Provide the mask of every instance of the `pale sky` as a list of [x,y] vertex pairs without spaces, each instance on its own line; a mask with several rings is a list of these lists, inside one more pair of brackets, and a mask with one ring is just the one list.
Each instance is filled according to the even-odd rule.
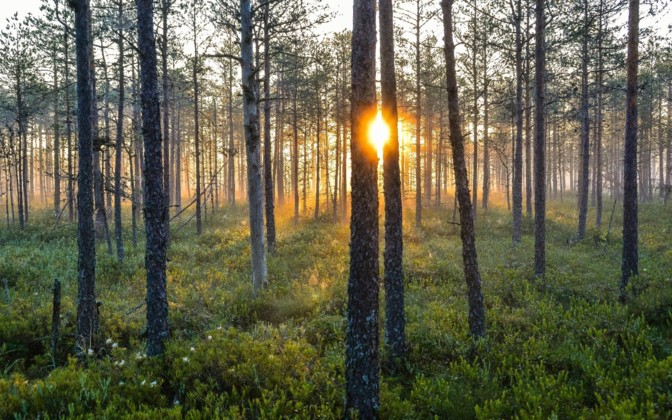
[[[317,0],[329,6],[330,10],[336,13],[334,20],[325,25],[321,28],[323,33],[330,33],[337,32],[352,26],[352,1],[348,0]],[[0,0],[0,29],[5,27],[5,23],[6,19],[18,11],[20,17],[24,16],[28,13],[38,14],[39,10],[40,0]],[[641,25],[643,27],[649,27],[654,26],[660,34],[666,35],[668,32],[667,28],[672,24],[672,6],[668,5],[660,14],[652,18],[645,15],[646,10],[644,5],[641,14],[644,18]]]
[[[320,0],[323,4],[328,4],[331,10],[337,14],[334,20],[323,26],[323,31],[330,33],[337,32],[352,26],[352,1],[348,0],[339,0],[335,1],[325,0]],[[4,28],[5,24],[7,18],[18,12],[20,17],[24,16],[28,13],[38,14],[41,0],[0,0],[0,28]]]

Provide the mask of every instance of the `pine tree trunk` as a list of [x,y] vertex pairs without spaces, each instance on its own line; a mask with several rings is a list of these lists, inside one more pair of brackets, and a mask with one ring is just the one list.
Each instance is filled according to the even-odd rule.
[[263,33],[264,55],[264,157],[264,189],[267,241],[268,250],[271,254],[275,251],[276,243],[274,203],[274,190],[272,174],[271,149],[271,113],[270,90],[270,75],[271,69],[270,62],[271,58],[270,53],[270,25],[269,21],[270,7],[267,1],[264,6],[264,28]]
[[376,113],[375,68],[376,25],[375,18],[375,0],[355,0],[353,11],[352,53],[351,60],[351,156],[352,168],[350,264],[348,287],[348,300],[346,350],[346,410],[355,410],[361,418],[376,418],[379,410],[379,387],[380,375],[378,326],[379,272],[377,162],[377,151],[367,137],[369,124],[374,120]]
[[119,262],[123,262],[125,255],[123,242],[122,229],[121,191],[122,189],[121,172],[123,145],[123,130],[125,91],[124,64],[124,49],[122,28],[123,12],[123,0],[119,0],[118,5],[118,23],[119,27],[118,36],[118,47],[119,51],[118,64],[119,71],[118,90],[118,106],[116,132],[115,167],[114,206],[115,234],[117,257]]
[[165,341],[169,336],[168,319],[168,304],[166,288],[166,227],[165,222],[168,210],[164,196],[160,105],[158,89],[157,60],[153,21],[153,0],[136,0],[138,22],[138,45],[140,61],[140,67],[142,115],[142,130],[144,139],[145,185],[145,204],[144,209],[146,237],[146,246],[145,265],[147,273],[147,355],[152,356],[161,355],[165,350]]
[[56,64],[57,60],[57,54],[55,49],[54,51],[54,80],[53,84],[54,94],[54,122],[53,165],[54,189],[54,214],[56,218],[56,223],[58,223],[60,218],[61,189],[60,176],[60,118],[59,109],[58,78],[58,73]]
[[598,45],[598,55],[597,106],[596,125],[597,123],[596,142],[596,228],[601,229],[603,206],[603,158],[602,154],[603,120],[603,76],[604,72],[603,53],[603,25],[602,21],[603,9],[603,1],[600,0],[599,24]]
[[470,333],[473,339],[485,338],[486,334],[485,313],[475,242],[475,234],[471,200],[470,199],[467,171],[464,154],[464,140],[460,125],[459,103],[458,96],[453,35],[452,0],[442,0],[441,4],[443,15],[443,27],[444,31],[447,86],[450,133],[450,140],[453,153],[453,165],[455,177],[457,200],[459,204],[460,224],[464,270],[468,293],[469,313],[468,317]]
[[639,0],[629,0],[629,9],[628,37],[627,48],[627,67],[626,116],[624,162],[623,228],[623,243],[620,288],[620,302],[625,303],[628,297],[627,285],[631,277],[638,275],[638,231],[637,160],[637,136],[638,114],[637,94],[638,84],[638,68],[639,18]]
[[590,121],[589,117],[588,66],[588,5],[587,0],[584,0],[584,22],[582,46],[582,66],[581,111],[581,158],[579,194],[579,213],[577,239],[582,240],[585,235],[587,214],[589,183],[589,160],[590,148],[589,139]]
[[395,67],[394,33],[392,0],[379,0],[380,55],[381,71],[382,116],[390,131],[390,136],[383,149],[383,173],[385,213],[385,233],[384,274],[386,323],[385,328],[385,341],[389,351],[392,364],[394,368],[405,355],[405,322],[403,270],[402,265],[403,250],[402,227],[402,203],[399,158],[398,125]]
[[545,32],[544,0],[536,0],[535,15],[535,114],[534,152],[535,224],[534,267],[536,277],[543,277],[545,273],[545,227],[546,205],[545,176],[546,172],[545,163],[545,139],[546,133],[545,110],[545,82],[546,78],[545,47]]
[[240,4],[241,10],[241,56],[244,121],[245,140],[247,159],[247,169],[250,228],[250,236],[252,252],[253,287],[255,295],[258,294],[259,290],[267,285],[267,270],[264,240],[263,199],[260,154],[260,141],[258,111],[258,91],[253,60],[253,21],[251,0],[241,0]]
[[98,331],[98,311],[95,294],[95,276],[96,260],[93,195],[93,145],[92,108],[93,96],[91,78],[91,51],[89,16],[90,18],[90,7],[89,0],[73,0],[70,4],[74,8],[75,14],[78,111],[78,170],[79,168],[77,199],[78,223],[78,285],[77,308],[77,334],[76,341],[77,351],[80,356],[88,354],[88,350],[95,346],[95,337]]
[[[172,0],[161,0],[161,7],[162,30],[161,49],[162,73],[163,119],[163,181],[165,205],[166,209],[170,209],[170,144],[169,121],[169,109],[170,105],[169,98],[168,56],[168,17]],[[170,212],[166,210],[165,215],[164,225],[167,247],[170,243]]]
[[422,107],[421,106],[422,94],[420,82],[421,75],[420,47],[420,1],[416,0],[415,44],[415,101],[415,143],[416,165],[416,212],[415,223],[416,227],[420,227],[422,219],[422,199],[421,176],[421,148],[420,144]]
[[513,160],[513,178],[512,193],[513,215],[513,227],[512,238],[514,243],[519,243],[522,238],[522,182],[523,156],[522,152],[523,146],[523,113],[522,96],[523,82],[522,59],[522,37],[521,33],[522,13],[521,0],[516,0],[516,15],[514,19],[515,25],[515,40],[516,92],[516,102],[515,106],[516,114],[516,134],[514,143]]

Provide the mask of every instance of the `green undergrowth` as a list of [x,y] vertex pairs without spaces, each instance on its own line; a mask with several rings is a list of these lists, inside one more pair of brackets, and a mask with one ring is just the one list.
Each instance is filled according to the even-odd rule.
[[[131,245],[130,226],[124,226],[127,260],[122,264],[108,254],[105,244],[98,245],[97,292],[100,301],[101,333],[97,351],[80,365],[73,358],[76,311],[76,226],[66,223],[53,228],[48,214],[35,213],[27,230],[0,227],[0,277],[8,280],[9,303],[2,289],[0,298],[0,418],[341,418],[344,410],[344,346],[346,325],[349,227],[346,223],[333,224],[331,215],[316,221],[306,218],[295,226],[291,217],[278,217],[278,249],[268,260],[269,286],[256,298],[252,297],[249,241],[246,208],[224,208],[208,219],[202,236],[196,237],[194,225],[175,220],[167,269],[171,335],[164,358],[146,358],[143,352],[145,278],[142,233],[137,248]],[[463,280],[458,226],[452,225],[452,208],[426,210],[421,229],[413,228],[413,212],[406,210],[404,231],[408,357],[396,376],[383,369],[381,389],[381,418],[670,418],[672,412],[672,209],[657,205],[640,206],[640,275],[632,281],[632,300],[626,307],[617,303],[621,242],[621,216],[618,207],[609,231],[610,205],[601,230],[590,228],[584,241],[575,241],[575,202],[551,203],[548,213],[547,278],[532,279],[533,220],[524,220],[522,244],[511,244],[511,218],[506,209],[478,210],[477,245],[487,313],[488,339],[474,350],[468,336],[466,290]],[[61,341],[55,355],[50,351],[51,289],[55,277],[63,282]]]

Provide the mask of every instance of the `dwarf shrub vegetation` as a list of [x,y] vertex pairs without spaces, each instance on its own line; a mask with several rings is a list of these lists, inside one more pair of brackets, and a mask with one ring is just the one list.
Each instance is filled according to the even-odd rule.
[[[76,227],[66,224],[54,228],[46,212],[24,231],[3,227],[0,231],[0,277],[8,280],[10,301],[0,292],[0,418],[30,419],[35,418],[341,418],[344,413],[344,348],[349,229],[347,224],[333,224],[330,217],[294,226],[290,217],[280,219],[277,252],[269,258],[269,287],[253,300],[245,209],[224,209],[210,219],[202,236],[196,238],[190,225],[173,232],[168,267],[171,336],[165,357],[151,359],[144,356],[144,245],[131,246],[130,226],[125,226],[127,258],[123,265],[107,254],[105,244],[98,246],[97,287],[101,317],[100,347],[81,364],[72,359],[76,319]],[[457,228],[449,223],[452,209],[427,210],[423,229],[404,226],[408,357],[401,372],[393,377],[384,370],[381,388],[381,418],[672,418],[672,230],[671,210],[660,205],[640,206],[640,275],[632,284],[633,301],[626,307],[617,303],[620,268],[620,216],[617,209],[611,230],[592,231],[583,242],[573,243],[575,203],[567,202],[549,208],[547,242],[548,274],[544,280],[532,280],[532,221],[525,221],[523,243],[514,248],[510,241],[511,217],[503,208],[478,213],[477,242],[487,309],[488,340],[473,351],[468,335],[466,292],[461,270],[461,249]],[[55,355],[50,350],[51,288],[55,277],[63,282],[61,340]]]

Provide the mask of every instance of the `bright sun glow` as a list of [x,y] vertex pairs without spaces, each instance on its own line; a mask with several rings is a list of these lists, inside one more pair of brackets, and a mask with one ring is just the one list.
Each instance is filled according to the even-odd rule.
[[382,159],[383,152],[383,148],[385,144],[389,138],[390,132],[389,128],[383,119],[381,112],[379,111],[371,124],[369,128],[369,139],[372,144],[376,147],[378,153],[378,157]]

